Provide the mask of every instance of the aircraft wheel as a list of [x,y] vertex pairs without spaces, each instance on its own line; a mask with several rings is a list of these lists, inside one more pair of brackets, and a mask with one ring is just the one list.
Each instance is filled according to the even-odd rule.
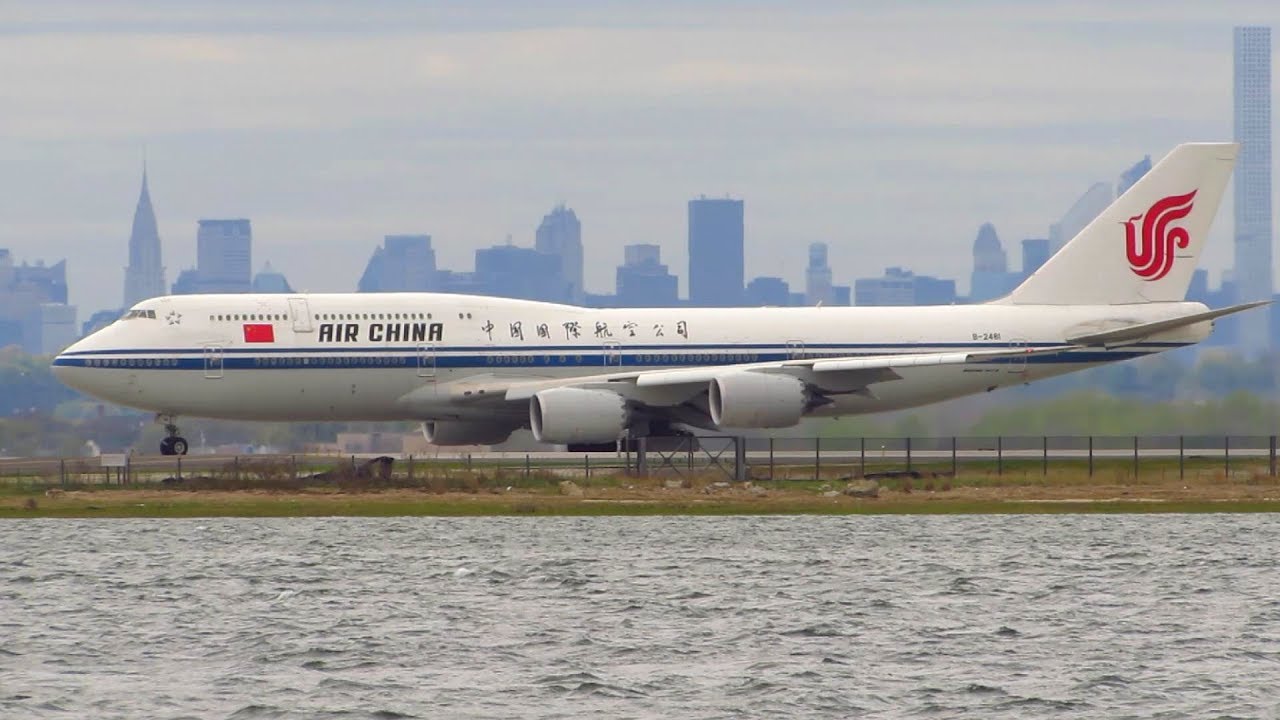
[[185,456],[188,451],[188,444],[185,438],[179,437],[169,438],[173,455]]
[[165,437],[160,444],[160,453],[165,456],[170,456],[175,454],[174,441],[174,437]]

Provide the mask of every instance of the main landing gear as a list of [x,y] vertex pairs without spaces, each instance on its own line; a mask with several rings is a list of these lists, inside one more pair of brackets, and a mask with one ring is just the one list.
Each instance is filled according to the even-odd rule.
[[174,422],[174,418],[170,416],[160,416],[158,419],[164,422],[166,436],[160,443],[160,453],[165,456],[186,455],[189,447],[186,439],[178,435],[179,430]]

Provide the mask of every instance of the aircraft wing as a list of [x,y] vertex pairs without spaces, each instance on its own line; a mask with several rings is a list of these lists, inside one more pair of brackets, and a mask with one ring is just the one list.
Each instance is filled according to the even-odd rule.
[[1189,326],[1198,323],[1212,320],[1261,306],[1270,304],[1272,300],[1261,300],[1175,318],[1126,326],[1114,329],[1073,337],[1068,341],[1081,346],[1095,346],[1116,347],[1136,343],[1156,334]]
[[1000,349],[996,350],[815,358],[658,370],[636,370],[609,374],[517,382],[486,388],[484,394],[490,397],[499,394],[508,402],[526,401],[539,391],[557,387],[575,387],[612,390],[629,399],[653,406],[678,405],[705,391],[708,383],[717,377],[739,372],[792,374],[821,392],[838,393],[865,392],[870,385],[901,379],[896,370],[910,367],[956,365],[1063,352],[1076,349],[1077,345],[1055,345],[1045,347]]

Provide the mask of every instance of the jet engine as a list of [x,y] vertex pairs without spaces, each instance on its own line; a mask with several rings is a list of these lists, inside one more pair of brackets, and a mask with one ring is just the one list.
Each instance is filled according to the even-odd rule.
[[742,428],[772,428],[792,426],[799,422],[808,402],[805,384],[799,379],[789,375],[753,372],[737,372],[716,377],[709,383],[709,409],[712,420],[719,427]]
[[423,424],[423,433],[429,443],[443,446],[466,445],[492,445],[505,442],[514,431],[514,426],[502,423],[471,421],[428,421]]
[[628,427],[629,414],[624,397],[609,391],[574,388],[555,388],[537,392],[530,400],[530,422],[535,438],[540,442],[560,444],[579,443],[604,443],[614,441]]

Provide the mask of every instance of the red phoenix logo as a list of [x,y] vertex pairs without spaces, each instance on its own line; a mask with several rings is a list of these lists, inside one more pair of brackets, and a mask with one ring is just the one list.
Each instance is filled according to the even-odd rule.
[[[1181,227],[1168,227],[1170,223],[1185,218],[1192,210],[1194,197],[1197,191],[1192,190],[1189,194],[1169,196],[1155,202],[1146,213],[1131,218],[1125,222],[1127,258],[1132,270],[1135,274],[1147,281],[1159,280],[1168,274],[1172,268],[1175,255],[1174,245],[1182,249],[1188,248],[1190,240],[1188,231]],[[1140,239],[1135,223],[1142,219]]]

